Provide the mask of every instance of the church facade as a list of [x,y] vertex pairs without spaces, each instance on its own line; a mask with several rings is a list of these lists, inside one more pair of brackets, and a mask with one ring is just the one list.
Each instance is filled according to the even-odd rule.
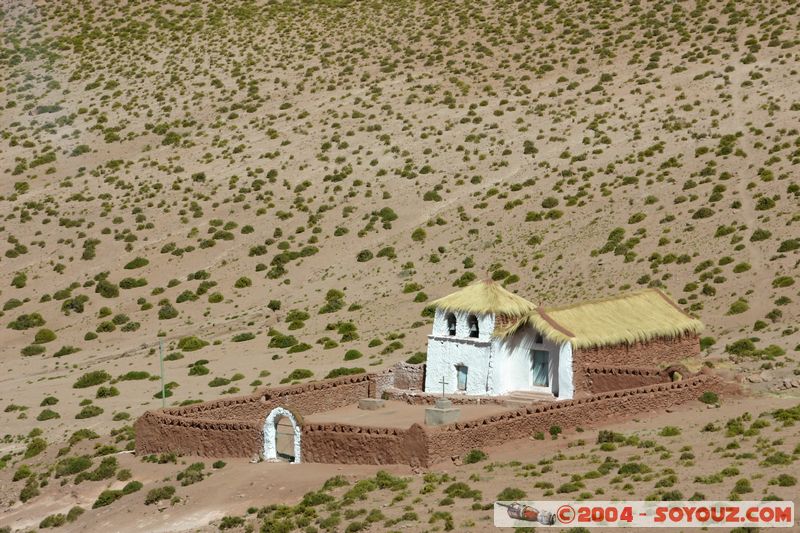
[[559,307],[538,306],[490,281],[481,281],[434,302],[435,312],[432,331],[428,338],[425,391],[452,395],[499,396],[523,393],[534,393],[544,398],[571,399],[581,390],[587,369],[592,366],[625,367],[637,366],[664,367],[699,353],[699,333],[703,327],[700,321],[689,316],[660,290],[650,289],[606,299]]

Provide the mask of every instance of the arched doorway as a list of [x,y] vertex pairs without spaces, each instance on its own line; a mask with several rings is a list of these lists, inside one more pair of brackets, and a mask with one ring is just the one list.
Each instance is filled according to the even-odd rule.
[[[295,416],[288,410],[279,406],[270,412],[266,419],[263,432],[264,438],[264,447],[263,454],[266,461],[277,461],[283,458],[289,459],[291,463],[296,464],[301,462],[301,432]],[[285,446],[286,439],[290,439],[293,443],[292,447]]]

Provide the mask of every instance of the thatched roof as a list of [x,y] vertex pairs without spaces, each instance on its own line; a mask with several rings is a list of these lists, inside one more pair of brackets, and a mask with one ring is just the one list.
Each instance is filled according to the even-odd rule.
[[658,337],[672,338],[687,333],[699,333],[703,328],[702,322],[689,316],[659,289],[649,289],[629,294],[562,307],[537,308],[524,320],[519,321],[511,327],[496,333],[502,336],[510,334],[526,322],[556,343],[570,342],[576,348],[596,347],[645,341]]
[[510,292],[497,283],[491,280],[484,280],[472,284],[456,292],[431,302],[433,305],[443,310],[485,314],[489,313],[523,317],[529,314],[536,308],[534,304],[523,298]]

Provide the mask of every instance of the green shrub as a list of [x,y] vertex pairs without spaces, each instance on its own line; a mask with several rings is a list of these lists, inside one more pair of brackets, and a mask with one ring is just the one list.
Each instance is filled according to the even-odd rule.
[[208,385],[210,386],[208,387],[215,387],[224,386],[230,384],[230,380],[226,378],[220,377],[216,377],[210,381]]
[[487,455],[482,451],[477,449],[473,449],[464,456],[463,463],[466,464],[471,464],[476,463],[483,460],[487,458]]
[[80,412],[76,414],[75,419],[84,419],[94,417],[100,415],[105,411],[101,407],[93,405],[86,405]]
[[250,278],[246,277],[239,277],[234,284],[235,289],[236,288],[244,288],[252,286],[252,281]]
[[73,388],[85,388],[98,385],[110,380],[111,376],[104,370],[100,370],[98,371],[94,371],[87,373],[82,376],[73,384]]
[[34,313],[19,315],[17,319],[9,323],[8,328],[16,330],[23,330],[43,326],[46,322],[39,313],[34,312]]
[[362,357],[363,355],[360,351],[353,349],[351,349],[346,352],[344,356],[344,360],[347,361],[358,359]]
[[60,415],[56,412],[49,409],[45,409],[36,417],[37,421],[44,421],[54,419],[59,419]]
[[255,338],[255,334],[254,334],[250,332],[244,332],[246,333],[241,333],[234,336],[232,339],[233,342],[242,342],[251,340]]
[[44,451],[47,447],[47,443],[44,439],[40,437],[36,437],[31,440],[28,444],[24,453],[23,458],[28,459],[37,455]]
[[190,464],[185,470],[178,473],[176,479],[181,482],[182,486],[190,485],[203,480],[205,475],[203,471],[205,467],[204,463],[200,462]]
[[348,368],[344,367],[340,367],[330,371],[325,378],[329,379],[338,377],[363,373],[365,372],[365,368],[356,367]]
[[157,488],[151,489],[147,494],[144,503],[147,505],[153,504],[163,500],[167,500],[172,498],[175,493],[175,489],[172,485],[168,485]]
[[84,509],[79,506],[75,506],[70,509],[67,515],[67,521],[72,522],[76,521],[85,511]]
[[201,349],[209,344],[208,342],[201,339],[195,336],[191,336],[187,337],[184,337],[180,339],[177,346],[180,350],[187,351],[195,351]]
[[73,457],[69,457],[62,459],[56,464],[55,473],[56,478],[75,474],[89,469],[92,465],[92,460],[86,456],[75,456]]
[[103,490],[98,497],[92,506],[92,509],[94,509],[112,504],[115,501],[121,498],[123,495],[122,491],[118,490]]
[[28,357],[42,354],[46,351],[46,347],[36,344],[32,344],[21,349],[20,352],[22,356]]
[[712,405],[719,403],[719,398],[717,394],[711,391],[706,391],[700,396],[699,400],[704,403]]
[[313,371],[306,369],[295,369],[281,382],[286,382],[300,380],[309,378],[313,376]]
[[130,371],[125,374],[119,376],[118,379],[120,381],[125,381],[144,380],[150,378],[149,372],[145,371]]
[[526,492],[521,489],[516,488],[506,487],[502,491],[498,493],[496,499],[502,501],[520,500],[526,498]]
[[141,482],[135,480],[129,482],[123,487],[122,492],[124,495],[128,495],[138,491],[144,486]]
[[64,514],[59,513],[55,514],[49,515],[42,520],[39,525],[40,529],[48,528],[52,528],[59,527],[63,525],[67,522],[67,518]]
[[124,269],[130,270],[140,268],[145,266],[149,264],[149,260],[145,258],[138,256],[132,260],[125,265],[124,264]]
[[681,430],[677,427],[673,426],[665,426],[659,433],[660,436],[668,437],[677,436],[681,434]]
[[42,344],[50,342],[56,339],[56,335],[53,331],[49,329],[43,328],[38,331],[35,336],[34,343],[37,344]]
[[53,357],[60,357],[68,355],[79,352],[81,349],[76,347],[70,346],[63,346],[53,354]]

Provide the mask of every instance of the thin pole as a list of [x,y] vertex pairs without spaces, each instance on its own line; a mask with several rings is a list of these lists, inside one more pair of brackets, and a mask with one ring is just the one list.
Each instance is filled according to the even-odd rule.
[[159,338],[159,350],[160,366],[161,386],[162,398],[162,408],[165,408],[165,399],[166,401],[164,378],[164,371],[163,348],[163,341]]

